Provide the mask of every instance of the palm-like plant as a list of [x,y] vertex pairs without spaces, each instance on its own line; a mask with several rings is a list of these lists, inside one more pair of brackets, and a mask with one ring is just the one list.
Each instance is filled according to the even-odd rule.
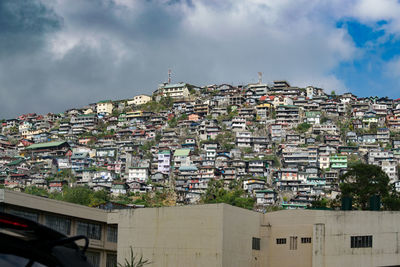
[[140,258],[136,253],[135,255],[131,246],[130,249],[130,257],[125,259],[125,261],[123,264],[119,263],[118,262],[118,267],[142,267],[146,265],[148,265],[152,263],[151,261],[147,259],[143,259],[143,255],[140,255]]

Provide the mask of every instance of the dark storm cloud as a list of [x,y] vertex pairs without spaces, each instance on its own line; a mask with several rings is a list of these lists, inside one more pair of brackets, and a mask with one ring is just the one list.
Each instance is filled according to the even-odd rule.
[[[138,92],[144,91],[149,93],[156,88],[167,67],[159,68],[162,64],[152,59],[158,52],[159,46],[166,46],[175,31],[174,27],[179,23],[179,16],[171,16],[159,5],[145,5],[138,15],[132,16],[132,11],[127,11],[122,7],[117,6],[111,1],[80,1],[64,10],[68,27],[80,31],[83,37],[95,35],[95,44],[79,41],[60,58],[55,58],[50,51],[50,33],[56,34],[62,32],[61,26],[63,21],[53,10],[38,2],[16,1],[8,1],[1,4],[1,39],[8,40],[2,44],[0,53],[8,57],[0,64],[0,84],[1,88],[0,97],[4,100],[0,108],[0,117],[8,117],[27,112],[60,112],[67,108],[80,106],[106,98],[117,99],[123,97],[131,97]],[[114,42],[124,45],[125,53],[122,57],[118,57],[121,47],[115,47]],[[158,79],[154,77],[155,72],[160,74]],[[162,40],[167,43],[154,43]]]
[[62,21],[53,11],[37,1],[23,0],[2,0],[0,3],[0,56],[13,56],[16,54],[30,52],[41,47],[45,41],[44,36],[48,33],[60,29]]

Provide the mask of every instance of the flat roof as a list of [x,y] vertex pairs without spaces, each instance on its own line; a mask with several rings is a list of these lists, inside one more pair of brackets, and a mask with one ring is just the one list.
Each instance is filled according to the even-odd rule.
[[63,215],[84,219],[98,221],[103,222],[107,222],[109,212],[99,209],[62,201],[47,198],[28,194],[25,193],[0,189],[0,203],[3,203],[24,208],[25,208]]

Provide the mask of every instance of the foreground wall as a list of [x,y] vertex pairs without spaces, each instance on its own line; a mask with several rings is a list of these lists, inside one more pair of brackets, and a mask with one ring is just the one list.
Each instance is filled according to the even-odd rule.
[[[262,253],[266,253],[267,260],[265,266],[273,267],[278,266],[306,266],[323,267],[346,266],[400,266],[400,212],[360,211],[336,211],[290,210],[265,214],[261,229],[263,240]],[[372,236],[372,247],[351,248],[351,236]],[[300,238],[311,237],[311,243],[302,243]],[[296,247],[291,246],[291,237],[297,237]],[[286,239],[286,244],[277,244],[277,239]]]
[[[328,267],[333,266],[400,266],[400,212],[360,211],[340,212],[332,212],[325,215],[325,252],[322,258],[324,265]],[[368,248],[351,248],[351,236],[372,236],[372,247]]]
[[260,238],[260,224],[263,214],[227,205],[223,205],[223,266],[227,267],[234,266],[251,266],[255,267],[262,266],[262,254],[261,250],[256,250],[252,249],[252,237]]
[[118,262],[122,263],[124,259],[129,258],[130,248],[132,246],[134,252],[152,261],[151,266],[222,266],[222,205],[201,205],[193,206],[143,209],[129,210],[121,211],[118,219],[119,223],[118,240]]
[[130,246],[138,254],[152,261],[152,266],[237,266],[260,266],[257,258],[258,254],[252,250],[252,237],[259,237],[260,214],[223,204],[214,204],[212,205],[203,205],[130,210],[121,211],[118,219],[119,228],[118,237],[118,262],[122,263],[125,258],[129,258]]

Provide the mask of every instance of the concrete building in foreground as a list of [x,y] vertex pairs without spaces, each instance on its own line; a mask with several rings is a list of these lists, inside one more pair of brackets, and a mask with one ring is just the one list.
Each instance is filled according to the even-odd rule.
[[[96,267],[115,267],[117,260],[117,224],[109,224],[108,219],[110,212],[103,210],[50,199],[26,194],[24,193],[0,189],[0,211],[8,213],[29,219],[47,226],[68,236],[83,235],[89,237],[89,247],[86,254],[90,262]],[[83,241],[78,241],[77,244],[83,247]]]
[[285,210],[263,214],[223,204],[119,210],[110,212],[10,191],[0,190],[0,210],[35,220],[68,235],[85,234],[90,238],[88,258],[97,266],[115,266],[116,260],[121,263],[129,257],[130,249],[152,262],[150,266],[263,266],[267,267],[304,266],[320,267],[341,266],[400,266],[400,212],[360,211],[292,210]]
[[118,262],[127,257],[131,247],[137,252],[153,262],[152,266],[263,266],[269,267],[302,266],[324,267],[337,266],[400,266],[400,212],[358,211],[291,210],[286,210],[262,214],[222,204],[165,208],[125,210],[113,215],[118,223]]

